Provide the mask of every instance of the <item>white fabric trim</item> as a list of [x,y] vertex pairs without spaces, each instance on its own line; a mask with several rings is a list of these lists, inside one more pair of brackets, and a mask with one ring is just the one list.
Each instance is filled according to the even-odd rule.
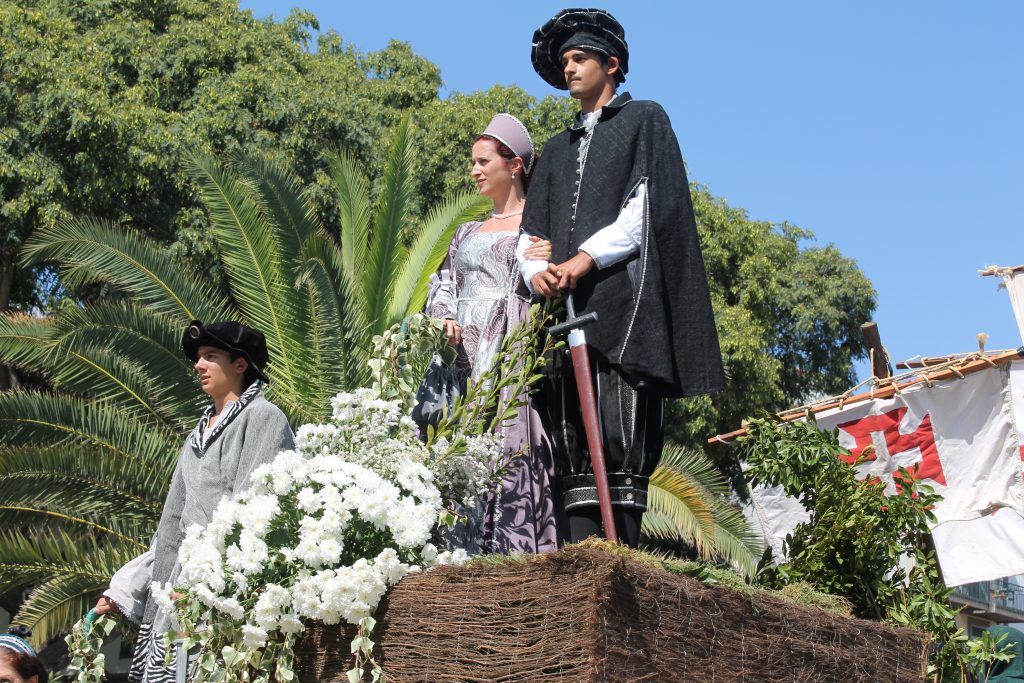
[[598,231],[579,247],[579,251],[585,252],[593,258],[596,266],[601,269],[622,261],[639,252],[642,236],[646,189],[646,185],[642,183],[637,186],[633,195],[622,209],[614,222]]
[[549,263],[547,260],[535,259],[528,259],[525,255],[526,249],[533,244],[530,240],[529,235],[521,234],[517,243],[515,254],[519,267],[519,271],[527,287],[532,294],[534,293],[531,280],[533,276],[547,269]]

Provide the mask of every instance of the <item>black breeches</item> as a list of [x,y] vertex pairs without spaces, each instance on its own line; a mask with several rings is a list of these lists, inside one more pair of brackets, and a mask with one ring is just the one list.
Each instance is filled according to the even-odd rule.
[[[602,532],[602,522],[599,508],[592,506],[581,506],[567,513],[569,528],[569,542],[578,542],[590,537],[605,536]],[[619,541],[632,548],[638,548],[643,511],[635,508],[624,508],[616,505],[613,509],[613,515]]]
[[[622,540],[627,541],[626,530],[632,545],[638,541],[640,520],[646,505],[648,479],[660,461],[663,443],[663,399],[631,387],[607,361],[591,351],[591,362],[613,507],[617,514],[616,526]],[[570,363],[563,362],[559,373],[547,381],[540,403],[554,450],[561,506],[569,518],[570,537],[575,541],[600,531],[597,497],[587,439],[581,416],[577,389]]]

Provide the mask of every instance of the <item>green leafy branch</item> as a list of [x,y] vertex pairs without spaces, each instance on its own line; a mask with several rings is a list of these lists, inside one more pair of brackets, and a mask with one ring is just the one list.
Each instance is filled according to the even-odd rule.
[[810,520],[797,526],[785,541],[787,560],[781,564],[762,567],[757,580],[768,587],[779,588],[799,582],[811,583],[818,591],[845,597],[852,604],[855,615],[919,629],[930,634],[937,646],[931,650],[929,670],[935,681],[969,681],[969,672],[1007,656],[1006,648],[998,649],[990,642],[969,641],[955,621],[957,611],[948,603],[952,590],[944,586],[929,532],[935,517],[931,511],[941,497],[912,477],[914,473],[902,468],[895,473],[896,491],[887,493],[885,483],[875,477],[860,479],[854,466],[865,454],[853,454],[839,444],[837,430],[821,430],[813,419],[788,423],[771,416],[749,420],[746,436],[739,440],[740,458],[749,466],[744,475],[751,485],[778,486],[804,504]]

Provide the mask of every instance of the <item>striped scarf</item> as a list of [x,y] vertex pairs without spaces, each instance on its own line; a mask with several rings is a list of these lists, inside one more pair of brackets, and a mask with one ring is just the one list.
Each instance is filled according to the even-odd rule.
[[208,427],[210,418],[214,412],[215,406],[211,405],[207,407],[197,425],[189,437],[189,443],[197,456],[202,457],[210,446],[230,423],[236,418],[249,403],[261,393],[266,384],[257,378],[242,394],[237,401],[230,401],[226,404],[222,413],[212,428]]

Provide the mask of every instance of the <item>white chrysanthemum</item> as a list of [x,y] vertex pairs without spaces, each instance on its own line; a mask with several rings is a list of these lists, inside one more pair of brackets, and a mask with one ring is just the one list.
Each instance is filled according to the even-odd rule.
[[233,571],[239,571],[247,575],[257,574],[263,570],[269,552],[268,547],[264,541],[246,527],[240,533],[238,543],[230,546],[226,549],[226,564]]
[[150,588],[151,594],[156,605],[167,615],[173,616],[175,612],[175,606],[171,595],[173,588],[170,583],[162,584],[159,582],[153,582]]
[[437,547],[430,543],[426,543],[422,548],[420,552],[420,556],[424,566],[431,566],[435,564],[438,553]]
[[318,512],[321,508],[322,500],[320,493],[308,485],[300,489],[296,497],[296,503],[298,508],[304,513],[311,514]]
[[256,648],[265,646],[267,642],[268,634],[266,630],[260,627],[249,624],[242,625],[243,644],[250,648]]
[[292,599],[289,590],[277,584],[268,584],[263,588],[254,608],[255,622],[262,628],[269,632],[277,628],[285,608],[290,608]]
[[437,555],[435,566],[451,565],[456,566],[460,566],[468,562],[470,557],[465,550],[460,548],[450,551],[443,551]]
[[290,633],[299,633],[303,632],[305,628],[301,620],[291,615],[281,617],[279,627],[282,632],[287,634]]
[[280,511],[280,502],[278,496],[270,494],[250,496],[238,515],[238,523],[259,537],[266,534],[273,519],[277,517]]

